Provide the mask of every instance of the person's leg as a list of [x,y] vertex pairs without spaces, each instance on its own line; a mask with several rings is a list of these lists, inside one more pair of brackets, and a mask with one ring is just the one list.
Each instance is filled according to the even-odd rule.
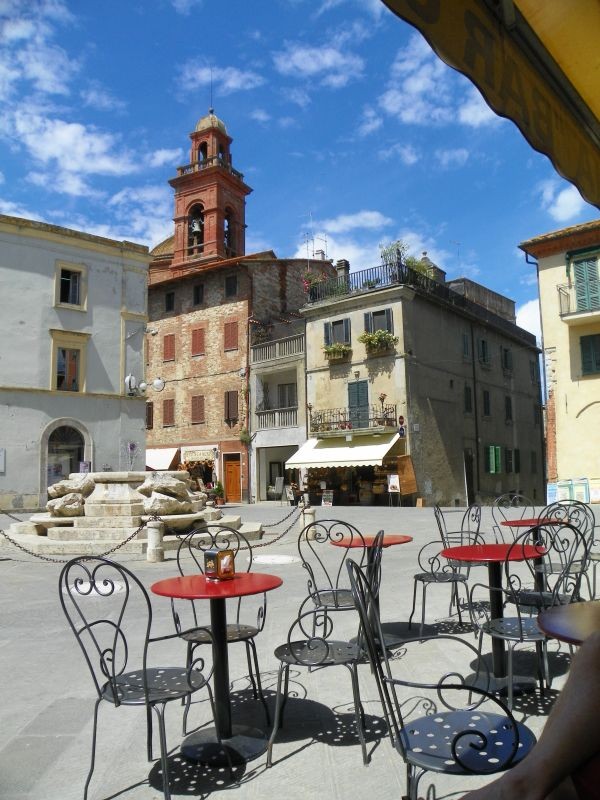
[[595,756],[600,756],[600,713],[600,682],[598,676],[600,669],[600,631],[587,639],[574,658],[564,687],[549,716],[539,740],[527,757],[489,785],[464,795],[464,800],[542,800],[568,800],[578,797],[569,778],[579,768]]

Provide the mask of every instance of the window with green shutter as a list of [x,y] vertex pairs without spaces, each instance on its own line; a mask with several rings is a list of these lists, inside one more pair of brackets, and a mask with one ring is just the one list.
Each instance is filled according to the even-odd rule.
[[599,309],[600,307],[600,282],[598,276],[598,262],[596,257],[574,262],[573,267],[575,279],[575,284],[577,307],[577,312],[582,312]]
[[328,346],[332,344],[351,344],[350,318],[346,318],[342,319],[324,323],[324,345]]
[[600,372],[600,333],[595,335],[583,336],[580,338],[582,374],[592,374]]
[[501,473],[501,463],[502,449],[500,446],[490,445],[485,446],[485,472],[492,474],[497,474]]

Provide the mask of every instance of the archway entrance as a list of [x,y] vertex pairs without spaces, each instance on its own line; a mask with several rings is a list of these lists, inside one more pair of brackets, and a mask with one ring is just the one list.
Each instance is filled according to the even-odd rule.
[[79,471],[79,463],[84,460],[84,440],[82,434],[77,430],[69,426],[62,426],[55,429],[50,435],[48,439],[47,468],[47,486],[69,477],[70,473]]

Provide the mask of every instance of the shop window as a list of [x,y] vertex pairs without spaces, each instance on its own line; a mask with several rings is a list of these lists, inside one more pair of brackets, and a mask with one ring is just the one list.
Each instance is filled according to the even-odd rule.
[[163,338],[163,361],[175,361],[175,334],[166,334]]
[[154,406],[153,402],[146,402],[146,430],[153,430],[154,416]]
[[238,409],[238,391],[226,391],[224,394],[224,417],[226,422],[231,425],[235,423],[238,419],[239,414]]
[[191,355],[194,356],[205,355],[205,328],[192,329],[191,344]]
[[87,295],[86,289],[87,285],[87,270],[85,266],[68,262],[64,262],[58,261],[55,267],[55,296],[54,301],[56,306],[66,306],[78,310],[85,310]]
[[205,423],[205,400],[204,396],[191,396],[191,420],[192,424]]
[[236,321],[224,323],[224,350],[238,350],[238,322]]
[[170,312],[174,310],[175,306],[175,291],[168,291],[165,295],[165,312]]
[[347,318],[324,323],[324,342],[325,346],[333,344],[351,344],[351,338],[350,319]]
[[174,399],[164,399],[163,402],[163,427],[171,426],[175,426],[175,403]]
[[388,308],[364,313],[364,326],[365,332],[370,333],[379,330],[384,330],[393,333],[393,318],[392,309]]

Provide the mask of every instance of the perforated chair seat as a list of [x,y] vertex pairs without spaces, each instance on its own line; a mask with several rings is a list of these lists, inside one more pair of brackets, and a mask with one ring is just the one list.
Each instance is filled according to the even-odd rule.
[[328,589],[314,591],[311,596],[316,606],[324,608],[349,609],[354,608],[354,603],[350,589]]
[[508,641],[520,641],[525,638],[528,641],[538,641],[543,642],[546,638],[538,627],[536,618],[508,618],[500,618],[491,620],[480,627],[483,632],[495,637],[504,639]]
[[[441,773],[464,774],[466,770],[478,773],[493,772],[496,764],[507,761],[513,748],[515,734],[506,716],[474,710],[470,711],[449,711],[422,717],[407,723],[400,733],[405,743],[407,760],[416,767]],[[509,765],[514,766],[527,754],[535,742],[535,738],[529,729],[517,722],[519,742],[516,754]],[[482,735],[463,736],[456,743],[456,750],[463,764],[453,759],[452,744],[456,736],[470,728],[482,734],[488,742],[482,749]]]
[[305,666],[331,666],[352,664],[361,658],[363,654],[361,648],[355,643],[346,641],[328,640],[326,646],[323,641],[309,640],[301,640],[299,641],[289,642],[276,648],[274,652],[275,656],[279,661],[290,664],[296,664],[301,663]]
[[[205,686],[207,682],[201,673],[192,671],[188,680],[188,674],[187,669],[171,668],[146,669],[146,679],[148,690],[148,703],[155,703],[164,702],[180,699]],[[146,703],[143,672],[139,670],[126,673],[116,678],[116,684],[119,704],[127,705],[142,705]],[[102,698],[110,702],[114,702],[114,693],[109,683],[102,686]]]
[[[226,634],[228,643],[249,640],[258,635],[259,630],[256,626],[234,623],[227,623]],[[187,631],[182,633],[180,638],[186,641],[198,644],[210,644],[212,640],[211,628],[209,624],[208,626]]]
[[433,573],[429,572],[422,572],[414,575],[414,580],[426,583],[449,583],[456,582],[467,583],[467,575],[446,572],[437,572]]

